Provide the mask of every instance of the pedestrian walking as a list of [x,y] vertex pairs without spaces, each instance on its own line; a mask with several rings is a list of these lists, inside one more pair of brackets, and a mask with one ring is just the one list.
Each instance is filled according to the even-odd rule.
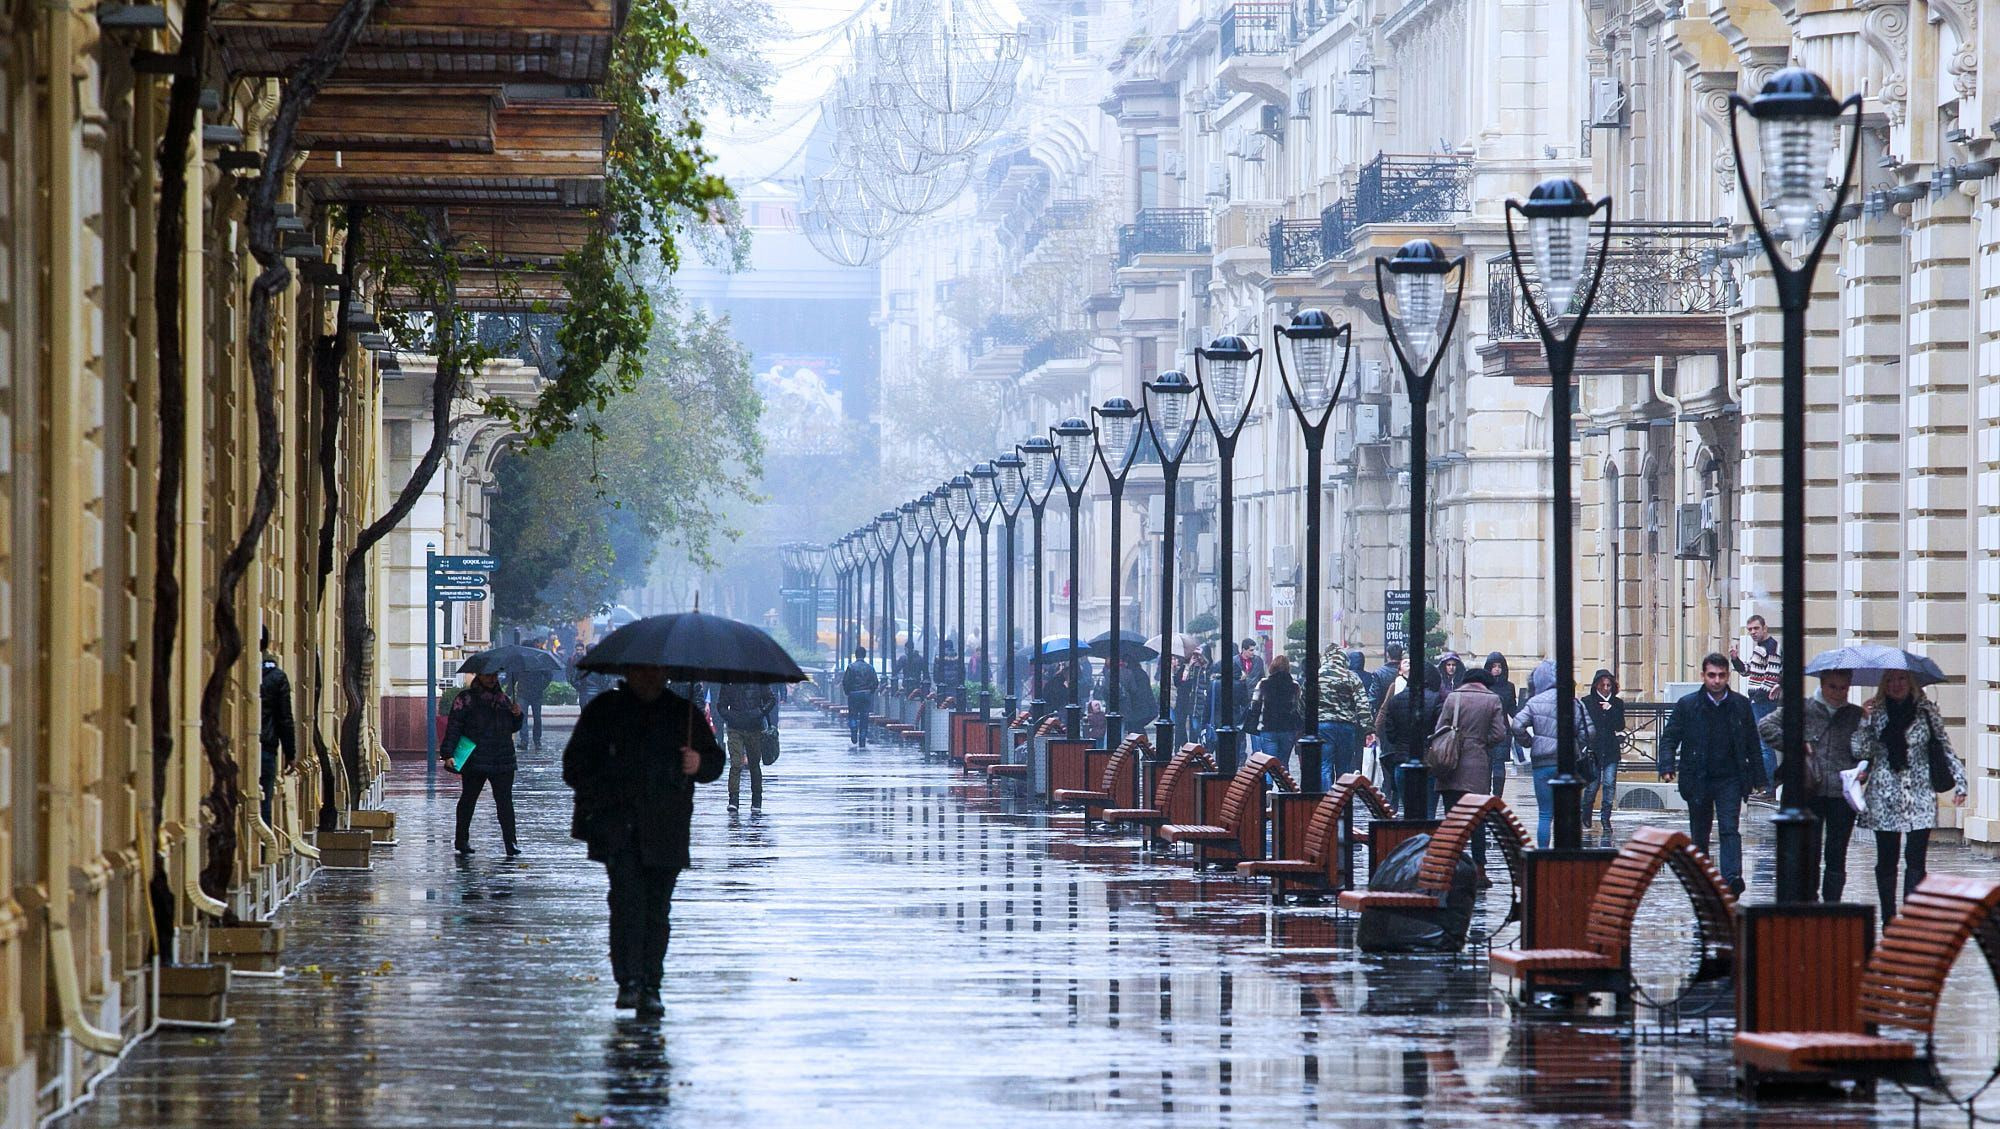
[[260,629],[261,672],[260,677],[260,813],[265,824],[270,824],[280,771],[279,755],[282,750],[284,768],[289,769],[296,761],[297,749],[291,685],[288,676],[271,651],[268,626]]
[[1740,821],[1744,798],[1767,784],[1754,715],[1747,697],[1729,688],[1730,668],[1727,657],[1713,652],[1702,660],[1702,688],[1678,700],[1670,711],[1658,744],[1658,769],[1661,781],[1678,781],[1678,791],[1688,801],[1691,838],[1704,853],[1709,852],[1711,824],[1719,825],[1720,851],[1716,864],[1735,893],[1743,892]]
[[1438,659],[1438,669],[1440,674],[1442,689],[1447,695],[1464,680],[1465,668],[1463,661],[1457,653],[1448,651]]
[[1253,734],[1253,747],[1258,751],[1277,758],[1281,764],[1289,765],[1292,751],[1301,733],[1300,687],[1291,674],[1289,658],[1282,654],[1273,657],[1265,677],[1259,681],[1253,691],[1247,730]]
[[[1176,718],[1179,743],[1195,742],[1208,726],[1212,662],[1204,646],[1183,664],[1174,692],[1173,709]],[[1164,750],[1159,755],[1168,755]]]
[[1554,687],[1556,679],[1556,669],[1553,657],[1545,656],[1531,671],[1523,691],[1524,700],[1532,698]]
[[[1487,656],[1483,668],[1487,675],[1487,685],[1500,700],[1503,711],[1509,723],[1518,711],[1520,700],[1516,686],[1511,680],[1507,660],[1501,652],[1495,651]],[[1487,752],[1490,773],[1489,794],[1503,797],[1508,766],[1515,746],[1510,732],[1488,748]]]
[[[1550,844],[1554,811],[1553,780],[1557,773],[1559,754],[1557,735],[1558,708],[1556,690],[1552,687],[1531,697],[1523,704],[1510,723],[1512,737],[1529,748],[1532,780],[1538,809],[1537,846],[1545,848]],[[1576,742],[1580,752],[1588,749],[1593,730],[1582,700],[1574,701],[1576,716]]]
[[563,757],[563,778],[576,795],[571,834],[588,845],[588,858],[605,864],[608,880],[610,958],[618,990],[616,1006],[650,1018],[665,1014],[659,993],[671,928],[671,900],[679,873],[688,865],[695,784],[717,781],[724,769],[724,755],[703,715],[685,698],[668,691],[666,666],[627,666],[622,684],[598,697],[582,712]]
[[1127,658],[1114,661],[1120,694],[1121,722],[1124,734],[1143,733],[1146,726],[1158,716],[1159,706],[1153,683],[1139,663]]
[[[1420,757],[1422,743],[1435,729],[1442,700],[1441,680],[1435,668],[1426,668],[1420,703],[1421,715],[1414,730],[1411,723],[1410,696],[1415,687],[1410,686],[1384,701],[1375,720],[1378,739],[1379,770],[1385,790],[1399,795],[1395,785],[1401,766]],[[1404,818],[1421,818],[1426,812],[1404,812]]]
[[1625,707],[1615,676],[1608,669],[1598,669],[1593,676],[1590,692],[1585,699],[1585,710],[1592,720],[1593,735],[1590,747],[1596,773],[1585,787],[1583,797],[1583,816],[1585,825],[1596,798],[1601,795],[1600,824],[1604,832],[1611,832],[1610,816],[1614,806],[1622,737],[1626,727]]
[[846,696],[851,747],[866,748],[869,724],[875,692],[879,686],[879,675],[869,661],[866,646],[856,646],[852,660],[842,674],[841,685]]
[[1935,703],[1917,686],[1907,670],[1883,671],[1878,692],[1865,706],[1865,716],[1852,742],[1856,757],[1867,761],[1861,826],[1876,833],[1876,877],[1881,921],[1885,923],[1897,909],[1896,884],[1899,854],[1903,871],[1903,895],[1906,899],[1926,874],[1929,837],[1937,822],[1937,794],[1952,792],[1954,805],[1964,803],[1968,786],[1959,759],[1950,746],[1947,728]]
[[725,740],[728,757],[727,806],[730,812],[739,811],[740,781],[746,770],[750,778],[750,805],[753,811],[761,811],[763,795],[763,769],[766,751],[775,739],[775,718],[779,696],[772,685],[760,683],[735,683],[722,686],[716,698],[717,711],[725,727]]
[[1328,791],[1339,776],[1360,771],[1364,741],[1375,732],[1373,715],[1363,677],[1366,656],[1359,649],[1341,653],[1336,645],[1328,647],[1320,666],[1319,705],[1322,716],[1317,732],[1323,747],[1321,788]]
[[[1423,756],[1445,810],[1449,810],[1462,796],[1484,792],[1491,780],[1487,749],[1507,739],[1509,723],[1500,698],[1489,688],[1489,676],[1482,670],[1467,671],[1465,680],[1445,696]],[[1475,833],[1473,852],[1480,888],[1491,886],[1485,874],[1486,832],[1483,826]]]
[[553,672],[546,669],[524,669],[512,675],[513,699],[527,714],[519,740],[524,746],[538,752],[542,749],[543,725],[543,707],[547,691],[553,680]]
[[1243,685],[1253,688],[1260,683],[1267,673],[1267,667],[1258,650],[1256,640],[1245,637],[1240,643],[1236,663],[1237,670]]
[[923,659],[912,641],[907,643],[904,651],[897,661],[894,673],[898,687],[908,689],[919,684],[923,680],[924,666]]
[[519,856],[512,786],[517,766],[514,735],[523,725],[523,710],[501,690],[498,672],[481,672],[453,698],[438,752],[448,765],[454,760],[460,739],[473,741],[473,748],[460,768],[461,792],[456,809],[455,851],[462,856],[474,853],[469,840],[470,825],[481,791],[490,786],[507,857]]
[[1391,644],[1385,648],[1386,662],[1368,678],[1371,715],[1379,710],[1382,702],[1393,696],[1397,679],[1406,673],[1404,648],[1398,644]]
[[1044,663],[1044,677],[1045,685],[1041,696],[1050,714],[1061,715],[1064,710],[1076,701],[1076,694],[1070,682],[1068,663],[1064,661],[1052,664]]
[[[1782,658],[1779,639],[1769,629],[1764,617],[1752,614],[1746,622],[1745,635],[1728,649],[1732,668],[1744,677],[1744,694],[1750,702],[1754,716],[1760,721],[1780,705]],[[1767,780],[1775,780],[1778,757],[1776,746],[1759,740]]]
[[941,699],[948,697],[963,707],[962,697],[966,674],[965,666],[953,641],[945,640],[940,645],[938,656],[933,664],[932,681],[936,696]]
[[[1844,796],[1840,773],[1856,767],[1855,737],[1865,716],[1863,709],[1849,701],[1853,675],[1847,670],[1831,670],[1819,673],[1819,692],[1806,700],[1804,714],[1806,752],[1804,805],[1820,818],[1822,827],[1822,860],[1814,860],[1820,871],[1818,883],[1822,902],[1833,903],[1842,901],[1847,872],[1846,859],[1857,815]],[[1766,714],[1758,723],[1760,738],[1769,745],[1782,743],[1783,706]]]

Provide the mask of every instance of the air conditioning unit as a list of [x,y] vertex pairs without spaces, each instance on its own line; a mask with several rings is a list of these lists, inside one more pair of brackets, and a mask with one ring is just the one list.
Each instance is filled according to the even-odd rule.
[[1294,84],[1291,97],[1290,116],[1295,120],[1306,120],[1310,117],[1313,89],[1311,83],[1299,82]]
[[1622,123],[1627,100],[1621,84],[1615,77],[1592,78],[1591,85],[1590,121],[1592,128],[1619,128]]
[[1199,484],[1196,495],[1198,508],[1203,511],[1212,511],[1217,507],[1219,499],[1219,490],[1217,484],[1213,481],[1204,481]]
[[1167,150],[1161,156],[1161,169],[1164,175],[1181,179],[1185,179],[1186,174],[1185,157],[1179,150]]
[[1230,193],[1229,179],[1226,167],[1220,162],[1211,162],[1208,169],[1205,195],[1210,198],[1227,199]]
[[1379,395],[1391,391],[1388,384],[1388,368],[1385,361],[1378,359],[1364,359],[1360,365],[1361,386],[1360,391],[1362,395]]
[[1297,547],[1292,545],[1273,545],[1271,552],[1270,568],[1273,584],[1295,583],[1299,564]]
[[1225,157],[1240,159],[1244,156],[1243,132],[1239,129],[1231,129],[1226,137],[1224,151]]
[[1165,494],[1153,494],[1146,499],[1145,526],[1147,530],[1159,530],[1163,528],[1165,515]]
[[1212,575],[1216,570],[1216,534],[1207,532],[1197,534],[1195,541],[1195,566],[1198,573]]
[[1356,405],[1354,413],[1354,425],[1352,431],[1353,442],[1358,444],[1378,442],[1382,439],[1382,425],[1381,408],[1379,404],[1363,402]]
[[1717,532],[1712,502],[1705,501],[1678,505],[1676,509],[1676,526],[1675,559],[1709,561],[1715,557],[1717,550]]
[[1266,153],[1269,142],[1267,137],[1261,133],[1246,138],[1244,144],[1243,158],[1246,162],[1261,163],[1266,159]]
[[1232,550],[1232,569],[1231,586],[1233,591],[1248,591],[1250,566],[1248,551],[1240,548]]
[[1339,115],[1364,117],[1372,116],[1373,78],[1372,73],[1342,75],[1338,84],[1335,111]]
[[1281,140],[1285,130],[1286,113],[1284,107],[1267,104],[1260,107],[1259,124],[1258,132],[1275,140]]

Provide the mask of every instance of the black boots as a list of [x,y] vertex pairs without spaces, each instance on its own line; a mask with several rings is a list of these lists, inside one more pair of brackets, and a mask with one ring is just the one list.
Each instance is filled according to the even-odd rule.
[[636,1013],[639,1018],[659,1018],[664,1016],[665,1010],[658,989],[639,989],[636,994]]
[[634,1010],[640,1006],[641,998],[641,988],[635,984],[620,985],[615,1004],[616,1010]]

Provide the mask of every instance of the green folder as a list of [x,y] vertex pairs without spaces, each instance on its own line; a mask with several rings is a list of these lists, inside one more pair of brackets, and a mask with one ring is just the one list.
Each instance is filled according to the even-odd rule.
[[461,773],[464,766],[476,748],[476,744],[471,738],[461,736],[453,752],[450,763],[453,770]]

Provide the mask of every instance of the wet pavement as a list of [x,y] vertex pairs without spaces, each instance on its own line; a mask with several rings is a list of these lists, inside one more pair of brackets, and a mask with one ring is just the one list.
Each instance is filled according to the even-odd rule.
[[[762,813],[725,814],[721,784],[702,788],[695,825],[695,864],[678,885],[663,1023],[612,1011],[601,871],[567,835],[569,805],[554,752],[526,756],[516,787],[526,857],[503,860],[490,806],[481,805],[470,861],[450,853],[454,777],[427,791],[421,764],[399,763],[386,802],[399,813],[399,845],[378,851],[372,873],[322,872],[286,909],[286,976],[235,982],[227,1032],[159,1031],[63,1126],[971,1126],[1472,1125],[1503,1117],[1508,1125],[1909,1125],[1911,1101],[1887,1085],[1876,1102],[1742,1102],[1729,1084],[1728,1019],[1668,1039],[1618,1020],[1519,1020],[1489,984],[1482,959],[1364,956],[1353,950],[1353,922],[1318,907],[1272,908],[1261,885],[1140,856],[1134,839],[1083,835],[902,749],[849,750],[843,734],[794,713]],[[1982,1078],[2000,1053],[2000,1001],[1975,954],[1952,974],[1938,1040],[1947,1063],[1964,1078]],[[1671,979],[1684,960],[1683,907],[1650,895],[1640,922],[1646,974]],[[1951,844],[1935,849],[1934,870],[1992,870],[1990,855]],[[1750,823],[1754,892],[1769,889],[1769,847],[1761,810]],[[1872,847],[1856,843],[1852,894],[1872,883]],[[1505,911],[1505,883],[1486,894],[1477,929]]]

